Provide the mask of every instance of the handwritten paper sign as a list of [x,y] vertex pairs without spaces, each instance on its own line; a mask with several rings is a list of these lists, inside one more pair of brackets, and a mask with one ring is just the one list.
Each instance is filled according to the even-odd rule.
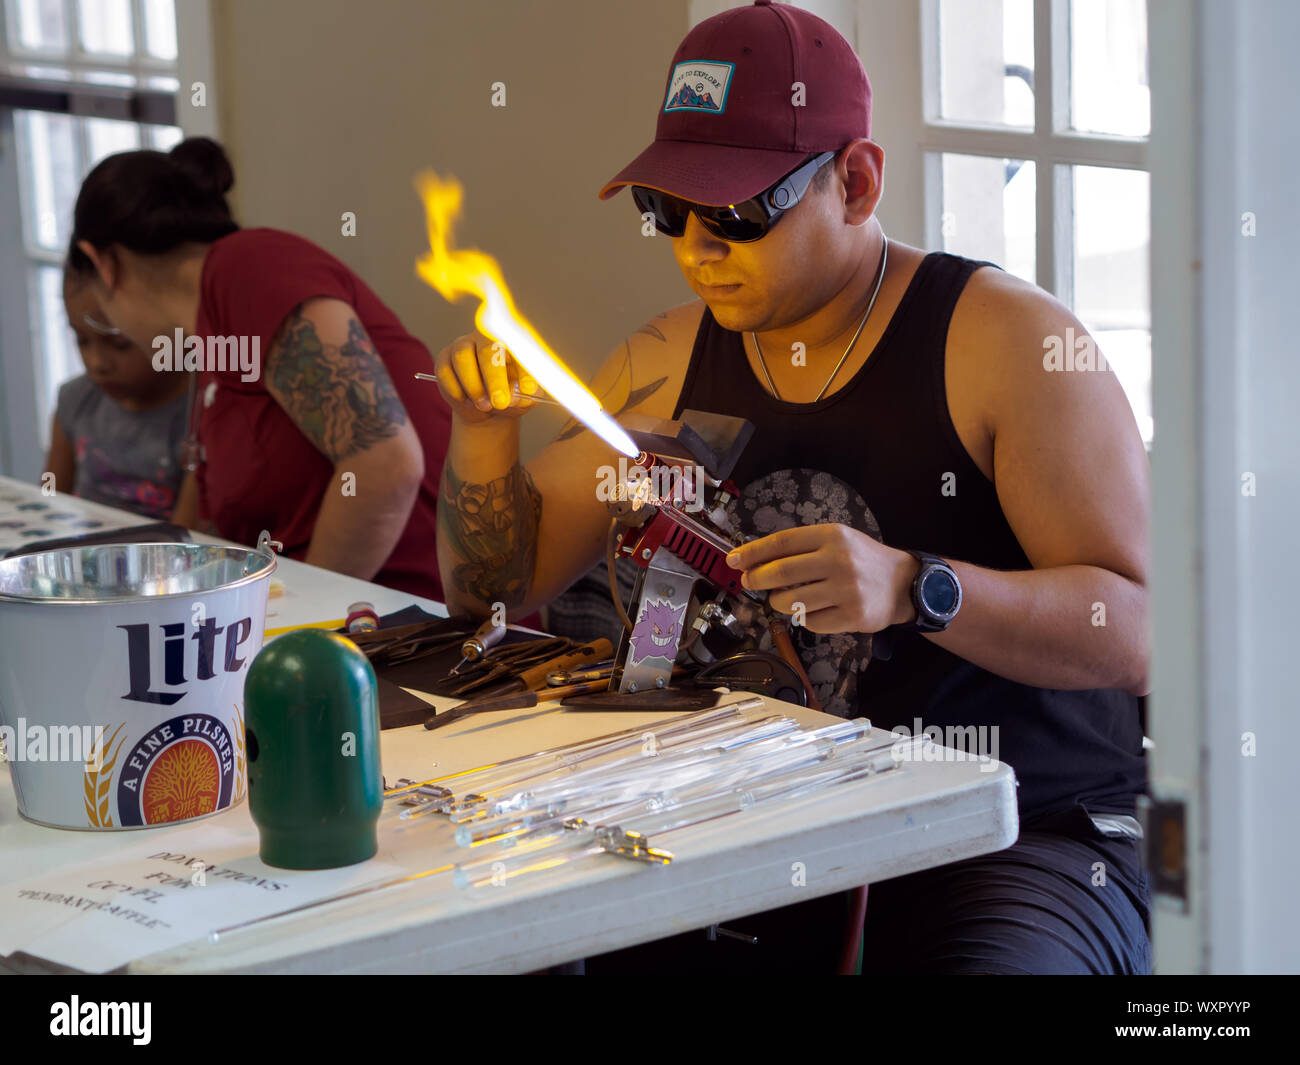
[[274,868],[261,863],[246,833],[206,826],[169,839],[141,856],[111,864],[88,864],[0,886],[0,956],[18,951],[89,972],[104,972],[250,919],[273,914],[369,883],[402,875],[402,868],[373,860],[338,869],[301,871]]

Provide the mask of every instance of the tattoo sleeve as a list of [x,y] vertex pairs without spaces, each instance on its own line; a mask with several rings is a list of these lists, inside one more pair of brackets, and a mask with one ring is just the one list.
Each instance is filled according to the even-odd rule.
[[447,542],[459,559],[452,572],[455,589],[486,604],[502,601],[508,608],[520,605],[527,596],[532,577],[543,498],[526,469],[516,463],[506,475],[485,484],[466,483],[457,478],[448,462],[444,468],[439,501],[439,518]]
[[356,316],[349,319],[347,340],[340,345],[322,343],[313,320],[303,315],[299,308],[286,320],[273,344],[267,369],[268,387],[302,431],[333,463],[397,434],[408,417],[383,361]]

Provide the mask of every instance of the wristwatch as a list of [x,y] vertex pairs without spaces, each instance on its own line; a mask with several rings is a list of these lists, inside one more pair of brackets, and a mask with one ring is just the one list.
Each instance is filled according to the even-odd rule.
[[908,550],[920,563],[920,568],[911,586],[911,598],[916,611],[916,620],[901,626],[903,630],[927,633],[944,631],[956,615],[961,605],[962,595],[960,582],[954,570],[942,559],[919,551]]

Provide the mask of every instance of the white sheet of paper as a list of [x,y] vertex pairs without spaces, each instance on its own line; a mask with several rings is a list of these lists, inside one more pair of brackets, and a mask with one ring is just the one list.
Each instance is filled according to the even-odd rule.
[[183,854],[175,849],[177,840],[131,860],[81,865],[39,877],[0,886],[0,956],[18,951],[89,972],[101,973],[249,919],[277,913],[363,885],[405,875],[401,867],[373,860],[337,869],[302,871],[275,868],[262,863],[246,834],[206,825],[185,836]]

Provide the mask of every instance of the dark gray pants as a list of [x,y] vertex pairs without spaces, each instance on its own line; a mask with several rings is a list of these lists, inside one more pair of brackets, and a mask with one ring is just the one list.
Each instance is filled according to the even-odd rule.
[[1149,889],[1139,841],[1106,837],[1093,826],[1082,806],[1022,828],[1018,841],[1006,850],[875,884],[869,890],[863,974],[882,975],[894,973],[1110,974],[1147,975],[1152,970],[1149,931]]

